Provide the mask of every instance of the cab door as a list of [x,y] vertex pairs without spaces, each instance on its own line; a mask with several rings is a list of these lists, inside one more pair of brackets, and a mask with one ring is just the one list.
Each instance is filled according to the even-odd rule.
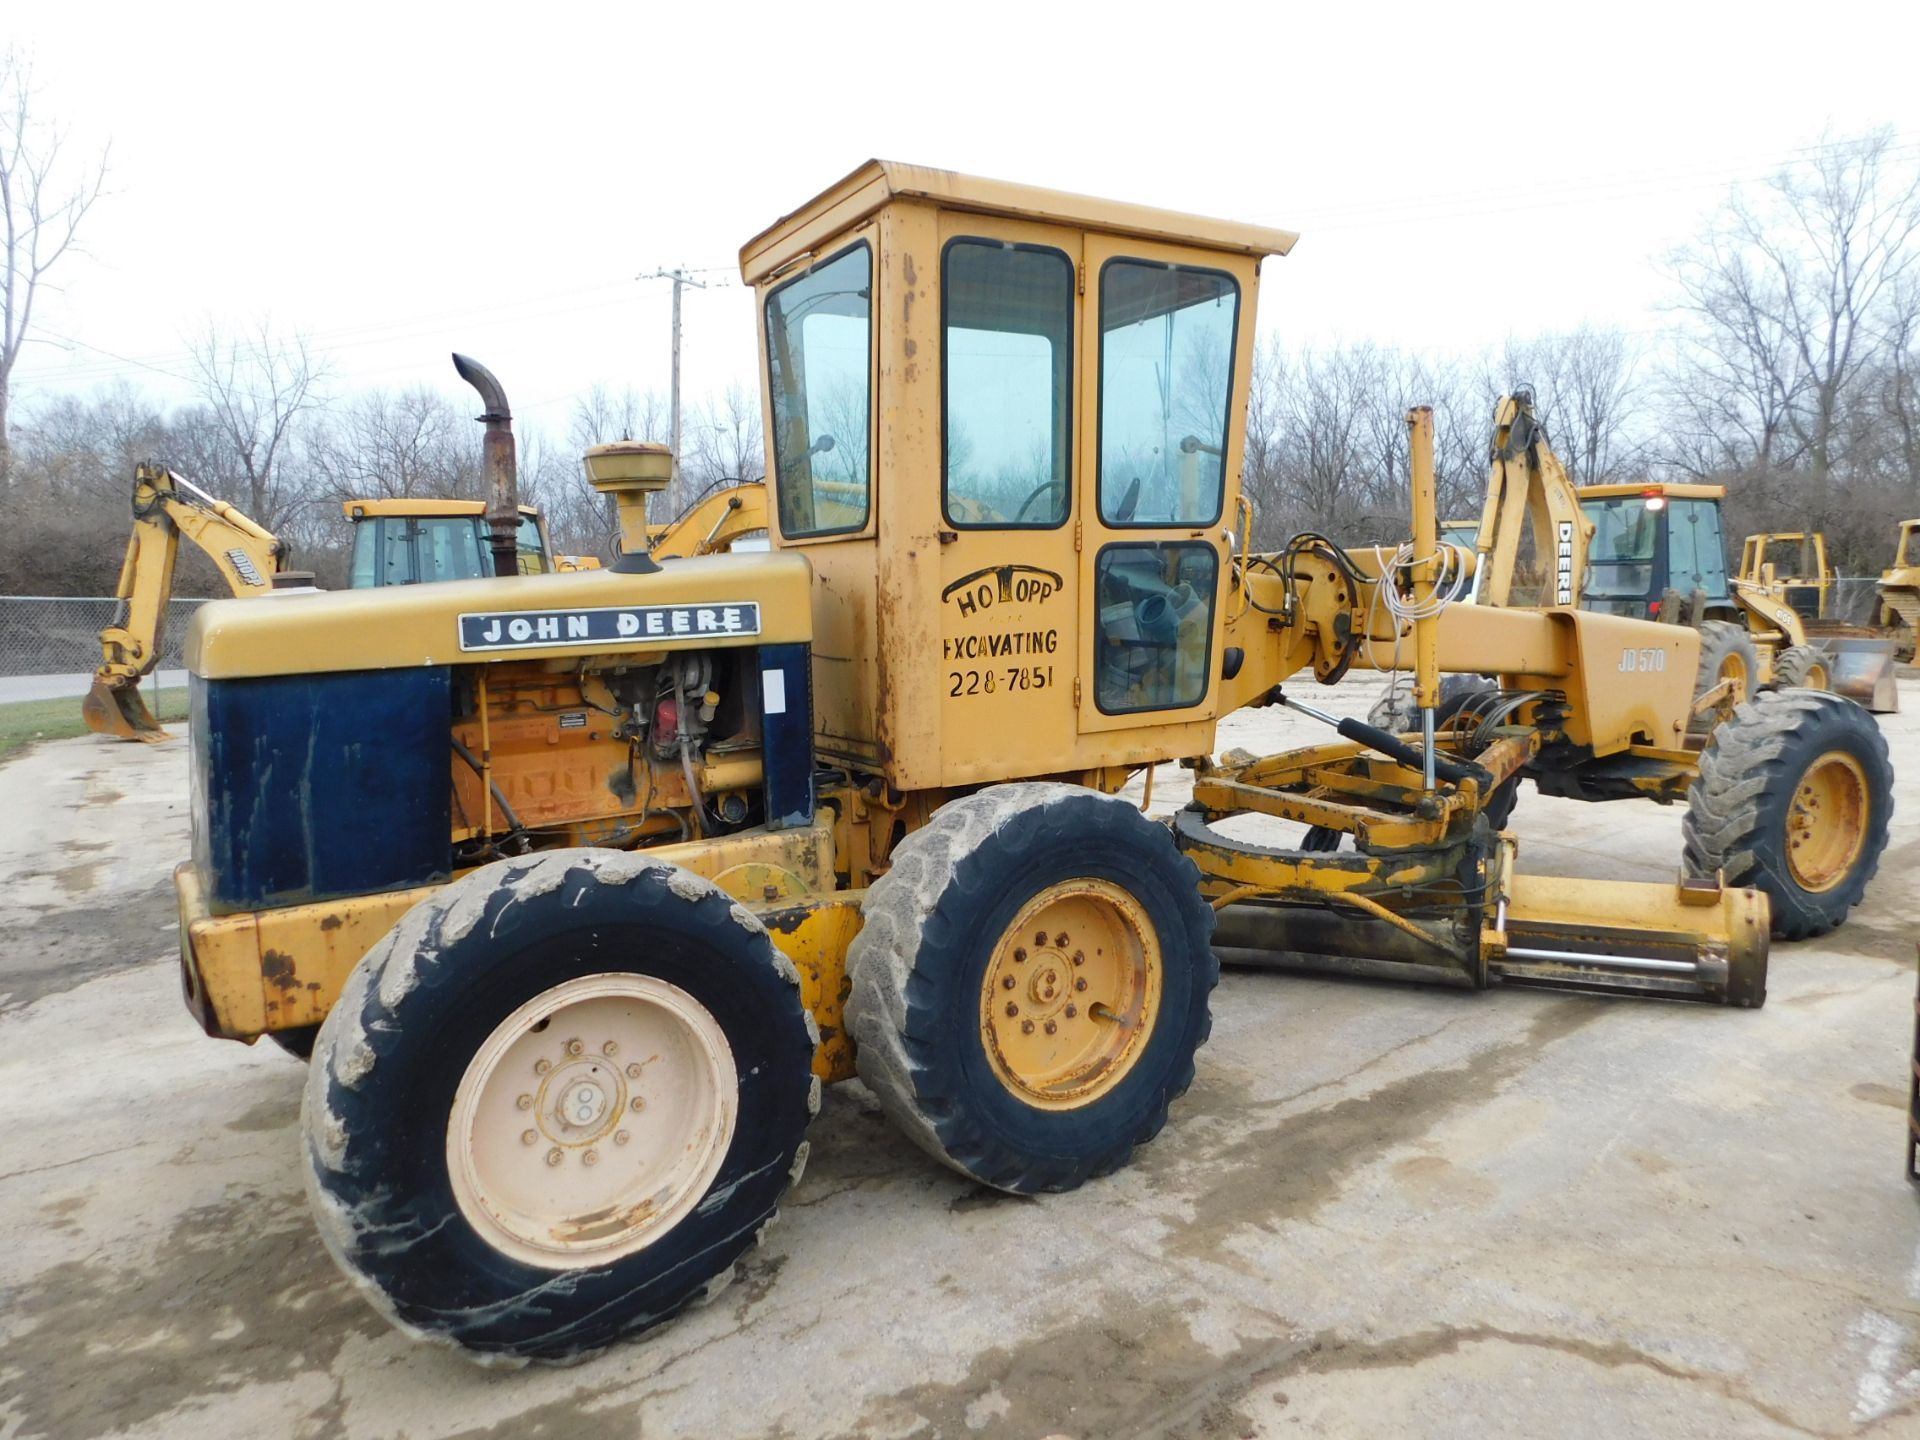
[[1235,369],[1243,357],[1238,324],[1251,265],[1241,275],[1185,250],[1144,241],[1088,237],[1083,308],[1084,404],[1091,419],[1081,470],[1083,505],[1081,622],[1086,678],[1079,697],[1078,722],[1083,733],[1213,720],[1218,708],[1223,581],[1230,559],[1230,528],[1226,519],[1229,457],[1238,456],[1246,380]]
[[1073,759],[1078,578],[1075,563],[1077,437],[1081,434],[1077,306],[1081,235],[1072,230],[998,217],[942,212],[939,223],[941,279],[939,617],[942,650],[938,692],[945,746],[944,783],[1069,768]]

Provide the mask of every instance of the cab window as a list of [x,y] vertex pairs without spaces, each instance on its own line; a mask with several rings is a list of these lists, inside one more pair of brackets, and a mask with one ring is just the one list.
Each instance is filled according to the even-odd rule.
[[1729,594],[1722,534],[1717,503],[1705,500],[1674,499],[1669,502],[1669,562],[1667,585],[1685,594],[1698,590],[1711,599],[1725,599]]
[[871,363],[871,251],[862,241],[770,292],[766,303],[765,320],[775,453],[773,458],[781,533],[790,538],[859,531],[867,523],[870,489],[869,456]]
[[[516,534],[516,544],[518,571],[522,575],[547,573],[551,567],[546,552],[540,524],[537,518],[523,513],[520,518]],[[490,531],[483,539],[490,551]]]
[[1224,467],[1239,294],[1234,278],[1216,271],[1134,259],[1115,259],[1103,266],[1100,287],[1100,394],[1099,511],[1108,526],[1196,526],[1216,523],[1223,508]]
[[1200,704],[1207,692],[1212,625],[1212,603],[1218,572],[1218,558],[1211,544],[1187,541],[1113,544],[1100,551],[1095,568],[1096,599],[1095,702],[1104,714],[1182,708]]
[[1585,594],[1597,598],[1646,597],[1651,593],[1659,511],[1648,507],[1644,496],[1628,496],[1591,499],[1582,502],[1582,513],[1596,527],[1589,548]]
[[380,516],[356,521],[350,585],[353,589],[486,577],[494,573],[483,522],[462,516],[420,518],[401,516]]
[[1073,262],[1057,249],[964,237],[950,242],[943,255],[943,463],[945,515],[954,528],[1056,527],[1066,520],[1070,504],[1072,345],[1075,279]]

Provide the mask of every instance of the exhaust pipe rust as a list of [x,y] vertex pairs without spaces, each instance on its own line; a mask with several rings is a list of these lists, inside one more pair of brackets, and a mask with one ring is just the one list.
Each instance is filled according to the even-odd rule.
[[520,518],[517,494],[517,461],[509,406],[502,386],[486,366],[456,352],[451,356],[457,373],[478,392],[486,409],[478,418],[485,426],[482,463],[487,492],[486,516],[497,577],[518,574],[517,533]]

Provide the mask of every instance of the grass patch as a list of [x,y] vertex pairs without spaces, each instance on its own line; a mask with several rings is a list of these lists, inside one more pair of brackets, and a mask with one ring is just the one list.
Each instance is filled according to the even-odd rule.
[[[37,741],[70,738],[88,733],[81,711],[81,696],[0,704],[0,758],[6,757]],[[162,724],[184,722],[187,714],[187,692],[183,687],[160,691],[156,714]],[[152,690],[143,690],[151,709],[155,704]]]

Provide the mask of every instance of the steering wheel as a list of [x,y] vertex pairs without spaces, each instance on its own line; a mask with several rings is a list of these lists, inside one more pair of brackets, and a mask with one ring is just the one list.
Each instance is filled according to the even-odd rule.
[[1065,489],[1062,481],[1050,478],[1031,491],[1018,508],[1012,522],[1018,524],[1026,521],[1029,511],[1037,500],[1052,491]]

